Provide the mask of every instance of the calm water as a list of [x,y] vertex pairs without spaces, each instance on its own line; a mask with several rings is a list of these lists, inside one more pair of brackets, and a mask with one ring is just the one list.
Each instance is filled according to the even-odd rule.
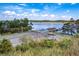
[[31,22],[33,23],[32,27],[33,29],[31,30],[46,30],[48,28],[57,28],[57,29],[62,27],[63,25],[63,23],[57,23],[45,22]]

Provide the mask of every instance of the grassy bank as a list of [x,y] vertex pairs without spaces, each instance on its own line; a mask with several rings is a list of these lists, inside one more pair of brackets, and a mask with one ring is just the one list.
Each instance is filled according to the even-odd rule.
[[[22,44],[23,45],[19,45],[15,47],[13,47],[12,46],[8,44],[8,46],[4,46],[3,45],[3,42],[2,45],[3,46],[4,48],[7,47],[6,49],[4,49],[5,52],[6,51],[6,53],[4,52],[2,54],[1,51],[2,51],[4,50],[1,50],[0,51],[0,55],[4,55],[17,56],[78,56],[79,54],[79,36],[77,35],[75,36],[74,36],[71,38],[67,38],[67,37],[62,40],[58,41],[50,40],[47,39],[39,41],[34,41],[30,39],[25,39],[27,38],[21,39],[24,40]],[[10,47],[10,49],[12,48],[12,50],[11,51],[7,50],[5,50]],[[1,46],[1,41],[0,43],[0,48]]]

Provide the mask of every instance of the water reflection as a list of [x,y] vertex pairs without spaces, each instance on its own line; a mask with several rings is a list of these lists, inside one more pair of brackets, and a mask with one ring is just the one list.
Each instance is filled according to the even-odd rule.
[[63,23],[53,23],[41,22],[33,22],[32,29],[33,30],[46,30],[48,28],[54,28],[58,29],[62,27],[63,25]]

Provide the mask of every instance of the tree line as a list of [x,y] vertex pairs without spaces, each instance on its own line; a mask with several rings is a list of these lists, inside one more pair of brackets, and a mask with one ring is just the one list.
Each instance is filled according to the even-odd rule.
[[0,22],[0,34],[7,33],[13,33],[18,32],[22,32],[26,31],[31,30],[32,26],[31,28],[31,25],[29,25],[29,20],[27,18],[21,19],[16,19],[16,18],[13,20],[4,20],[6,21],[2,20]]

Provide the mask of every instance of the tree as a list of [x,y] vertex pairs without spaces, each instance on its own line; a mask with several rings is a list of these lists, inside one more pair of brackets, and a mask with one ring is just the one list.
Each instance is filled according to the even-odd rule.
[[69,19],[71,20],[69,21],[74,22],[74,19],[72,18]]
[[62,28],[62,32],[66,34],[71,34],[72,36],[75,32],[75,28],[76,30],[75,26],[76,28],[74,21],[72,17],[70,20],[70,22],[64,24]]
[[14,18],[14,20],[10,20],[2,21],[4,20],[0,21],[0,31],[1,35],[3,33],[11,32],[12,33],[19,32],[23,31],[21,32],[31,30],[32,28],[33,27],[29,26],[29,20],[26,18],[22,19],[18,19]]
[[65,34],[69,34],[70,27],[69,23],[65,23],[62,28],[62,32]]
[[2,33],[2,22],[4,21],[0,21],[0,33]]
[[76,28],[78,34],[79,32],[79,19],[77,19],[75,23],[76,24]]

